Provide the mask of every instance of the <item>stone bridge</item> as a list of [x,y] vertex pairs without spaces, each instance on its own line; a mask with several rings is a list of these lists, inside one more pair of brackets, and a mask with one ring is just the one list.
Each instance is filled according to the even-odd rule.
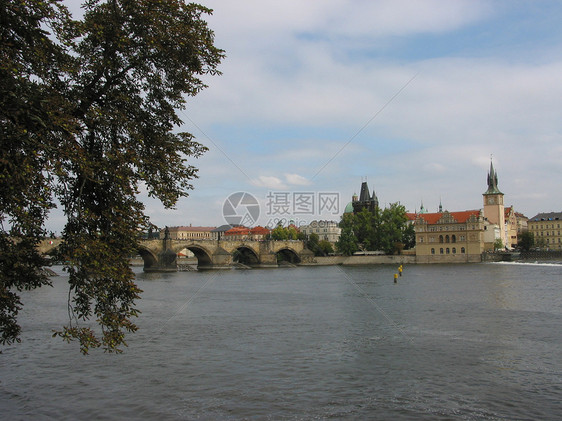
[[[269,240],[260,241],[254,240],[212,240],[208,239],[190,240],[156,239],[152,240],[141,240],[138,249],[139,255],[143,258],[145,271],[177,271],[177,253],[185,249],[189,250],[197,257],[197,269],[219,269],[230,268],[237,263],[253,267],[277,267],[281,264],[292,264],[311,263],[315,260],[313,253],[307,249],[302,241],[294,240],[279,241]],[[39,249],[43,254],[50,254],[60,243],[60,239],[44,240]]]
[[139,252],[144,262],[144,271],[150,271],[177,270],[176,256],[181,250],[188,249],[196,256],[198,269],[217,269],[230,268],[234,264],[238,263],[253,267],[276,267],[285,262],[290,264],[311,263],[314,259],[313,253],[306,248],[303,241],[292,240],[282,241],[266,240],[262,241],[252,240],[212,240],[208,239],[192,240],[163,240],[145,240],[140,243]]

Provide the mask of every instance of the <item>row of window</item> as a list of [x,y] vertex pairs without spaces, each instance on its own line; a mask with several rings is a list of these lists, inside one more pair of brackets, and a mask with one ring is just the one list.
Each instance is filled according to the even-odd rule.
[[[469,228],[467,225],[447,226],[441,226],[431,225],[428,227],[428,231],[432,232],[441,231],[466,231],[464,230],[470,229],[474,230],[478,229],[476,225],[471,225]],[[419,231],[423,231],[423,227],[422,229],[421,226]]]
[[[439,250],[440,254],[451,254],[451,250],[450,248],[446,248],[444,251],[444,248],[440,248]],[[452,249],[452,254],[456,254],[457,252],[457,250],[454,246]],[[462,247],[460,252],[463,254],[465,253],[465,249],[466,248]],[[432,248],[431,250],[431,254],[434,255],[435,253],[435,248]]]
[[[555,236],[555,230],[554,232],[553,230],[551,235],[549,231],[546,231],[546,237],[547,236],[551,236],[549,235]],[[539,232],[541,233],[536,233],[537,236],[544,236],[545,234],[545,232],[543,231]],[[559,230],[557,235],[560,236],[560,232]]]
[[176,238],[179,239],[200,238],[210,238],[210,232],[180,232],[176,234]]
[[[458,238],[454,234],[450,236],[448,235],[444,235],[446,236],[440,235],[438,238],[438,242],[441,243],[456,243]],[[464,235],[460,235],[459,237],[459,241],[464,242],[466,239]],[[435,237],[431,236],[430,235],[429,240],[430,244],[435,242]],[[424,237],[419,236],[419,242],[422,243],[424,242]]]
[[[551,224],[550,228],[548,224],[544,225],[536,224],[529,224],[532,230],[533,229],[542,229],[555,228],[555,224],[552,224]],[[556,224],[557,225],[556,228],[561,228],[560,225],[561,224]]]

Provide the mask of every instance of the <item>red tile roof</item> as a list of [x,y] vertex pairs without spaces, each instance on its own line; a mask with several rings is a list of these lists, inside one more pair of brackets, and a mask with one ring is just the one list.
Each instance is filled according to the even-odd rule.
[[[458,223],[464,223],[473,215],[477,218],[480,214],[480,210],[466,210],[468,211],[448,212],[454,219]],[[439,212],[435,213],[431,213],[419,214],[416,216],[423,219],[426,223],[431,225],[435,224],[441,219],[445,212]]]
[[260,226],[256,226],[250,230],[250,233],[254,235],[266,235],[270,233],[270,230],[266,228]]
[[417,217],[417,213],[412,213],[406,212],[406,215],[407,219],[411,221],[415,221]]
[[247,235],[250,233],[250,229],[245,227],[233,227],[225,232],[224,235]]

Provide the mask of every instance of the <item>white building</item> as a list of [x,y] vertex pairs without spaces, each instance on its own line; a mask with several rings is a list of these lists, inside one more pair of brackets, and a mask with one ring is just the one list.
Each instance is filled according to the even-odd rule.
[[334,221],[328,221],[322,220],[318,221],[314,220],[310,224],[301,226],[299,228],[301,232],[308,236],[313,233],[318,235],[320,241],[325,240],[331,243],[335,243],[338,241],[341,234],[341,228],[339,228],[338,223]]

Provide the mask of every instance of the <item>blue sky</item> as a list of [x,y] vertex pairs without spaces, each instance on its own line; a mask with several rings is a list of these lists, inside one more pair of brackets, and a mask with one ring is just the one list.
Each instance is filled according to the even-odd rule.
[[[206,0],[199,2],[215,10],[207,21],[216,34],[216,45],[226,50],[227,57],[220,68],[224,75],[208,79],[209,88],[188,101],[188,108],[179,115],[185,121],[181,129],[192,133],[211,150],[193,163],[201,169],[193,192],[172,210],[165,210],[158,202],[144,198],[152,222],[158,225],[222,225],[222,206],[229,194],[243,190],[254,195],[263,206],[259,224],[267,224],[274,215],[266,215],[267,192],[338,192],[341,212],[365,177],[383,205],[399,201],[413,212],[422,204],[431,211],[437,211],[440,199],[444,208],[453,211],[481,208],[491,153],[506,204],[530,217],[540,212],[561,211],[562,159],[562,3],[557,1],[513,1],[443,0],[413,1],[321,0],[251,1]],[[299,220],[340,218],[317,210],[311,215],[294,217]]]

